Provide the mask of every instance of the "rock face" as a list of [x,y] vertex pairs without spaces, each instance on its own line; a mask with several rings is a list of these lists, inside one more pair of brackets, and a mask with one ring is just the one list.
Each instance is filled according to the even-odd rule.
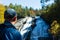
[[26,21],[26,18],[21,18],[23,19],[19,19],[15,25],[14,25],[18,30],[23,26]]
[[24,17],[26,18],[19,19],[15,25],[14,25],[20,32],[23,37],[24,40],[27,36],[28,34],[28,32],[32,30],[31,27],[31,26],[33,22],[33,18],[31,17]]
[[31,23],[33,19],[32,17],[24,17],[26,18],[19,19],[15,25],[14,25],[19,31],[23,28],[22,27],[26,25],[27,26],[31,26],[27,24],[31,24]]

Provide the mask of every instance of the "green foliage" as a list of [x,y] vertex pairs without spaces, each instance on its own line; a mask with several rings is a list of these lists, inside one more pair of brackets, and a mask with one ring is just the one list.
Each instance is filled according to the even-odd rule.
[[9,6],[11,8],[13,8],[13,4],[11,2]]
[[[54,3],[51,5],[49,5],[45,7],[46,9],[41,10],[42,12],[40,13],[42,13],[41,17],[43,17],[45,21],[51,25],[52,25],[52,24],[53,23],[54,23],[54,19],[55,21],[56,19],[57,23],[53,24],[54,25],[52,26],[51,27],[52,30],[50,32],[56,36],[59,35],[60,35],[59,33],[60,33],[59,29],[60,31],[60,0],[54,0]],[[58,35],[56,35],[56,34],[57,34]]]
[[47,2],[51,0],[40,0],[41,6],[42,4],[42,9],[44,9],[46,1]]
[[37,9],[38,10],[34,10],[31,6],[30,8],[26,7],[24,8],[20,5],[15,4],[14,6],[11,2],[9,6],[5,6],[6,10],[8,8],[12,8],[16,10],[18,17],[18,19],[22,17],[29,16],[33,16],[40,15],[40,11]]

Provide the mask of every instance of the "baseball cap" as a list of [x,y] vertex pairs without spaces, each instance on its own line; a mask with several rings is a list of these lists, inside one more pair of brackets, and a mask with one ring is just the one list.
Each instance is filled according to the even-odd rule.
[[13,18],[15,15],[16,17],[16,11],[13,9],[7,9],[4,13],[4,18],[8,18],[6,19]]

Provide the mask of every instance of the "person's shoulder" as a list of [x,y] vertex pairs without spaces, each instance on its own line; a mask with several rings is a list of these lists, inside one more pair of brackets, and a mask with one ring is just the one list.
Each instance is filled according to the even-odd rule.
[[[13,38],[13,40],[22,40],[22,38],[21,34],[18,32],[19,31],[13,28],[5,28],[4,31],[4,35],[1,36],[7,37],[6,36],[11,39]],[[6,37],[6,39],[7,39],[7,38]]]
[[7,39],[5,40],[9,39],[18,40],[22,40],[21,35],[20,36],[19,32],[12,28],[6,28],[2,30],[0,30],[0,39],[2,40],[4,40]]
[[4,24],[0,24],[0,28],[6,26]]
[[[9,37],[14,39],[18,40],[22,39],[21,36],[21,35],[16,28],[10,27],[5,27],[2,23],[0,26],[0,39],[7,39],[6,36],[9,38]],[[18,39],[16,39],[16,38],[17,38]]]
[[13,28],[8,28],[5,30],[9,31],[9,32],[14,34],[19,33],[20,35],[20,33],[17,29]]
[[20,33],[17,29],[13,28],[9,28],[6,30],[10,32],[8,33],[11,33],[13,37],[17,40],[22,40],[22,37]]

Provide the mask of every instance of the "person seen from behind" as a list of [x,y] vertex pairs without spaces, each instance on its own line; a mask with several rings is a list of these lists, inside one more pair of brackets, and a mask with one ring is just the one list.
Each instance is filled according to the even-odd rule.
[[4,18],[5,20],[3,24],[0,24],[0,40],[22,40],[22,37],[20,33],[13,25],[16,23],[17,19],[17,15],[14,9],[10,9],[10,8],[6,10],[5,10],[4,14]]

